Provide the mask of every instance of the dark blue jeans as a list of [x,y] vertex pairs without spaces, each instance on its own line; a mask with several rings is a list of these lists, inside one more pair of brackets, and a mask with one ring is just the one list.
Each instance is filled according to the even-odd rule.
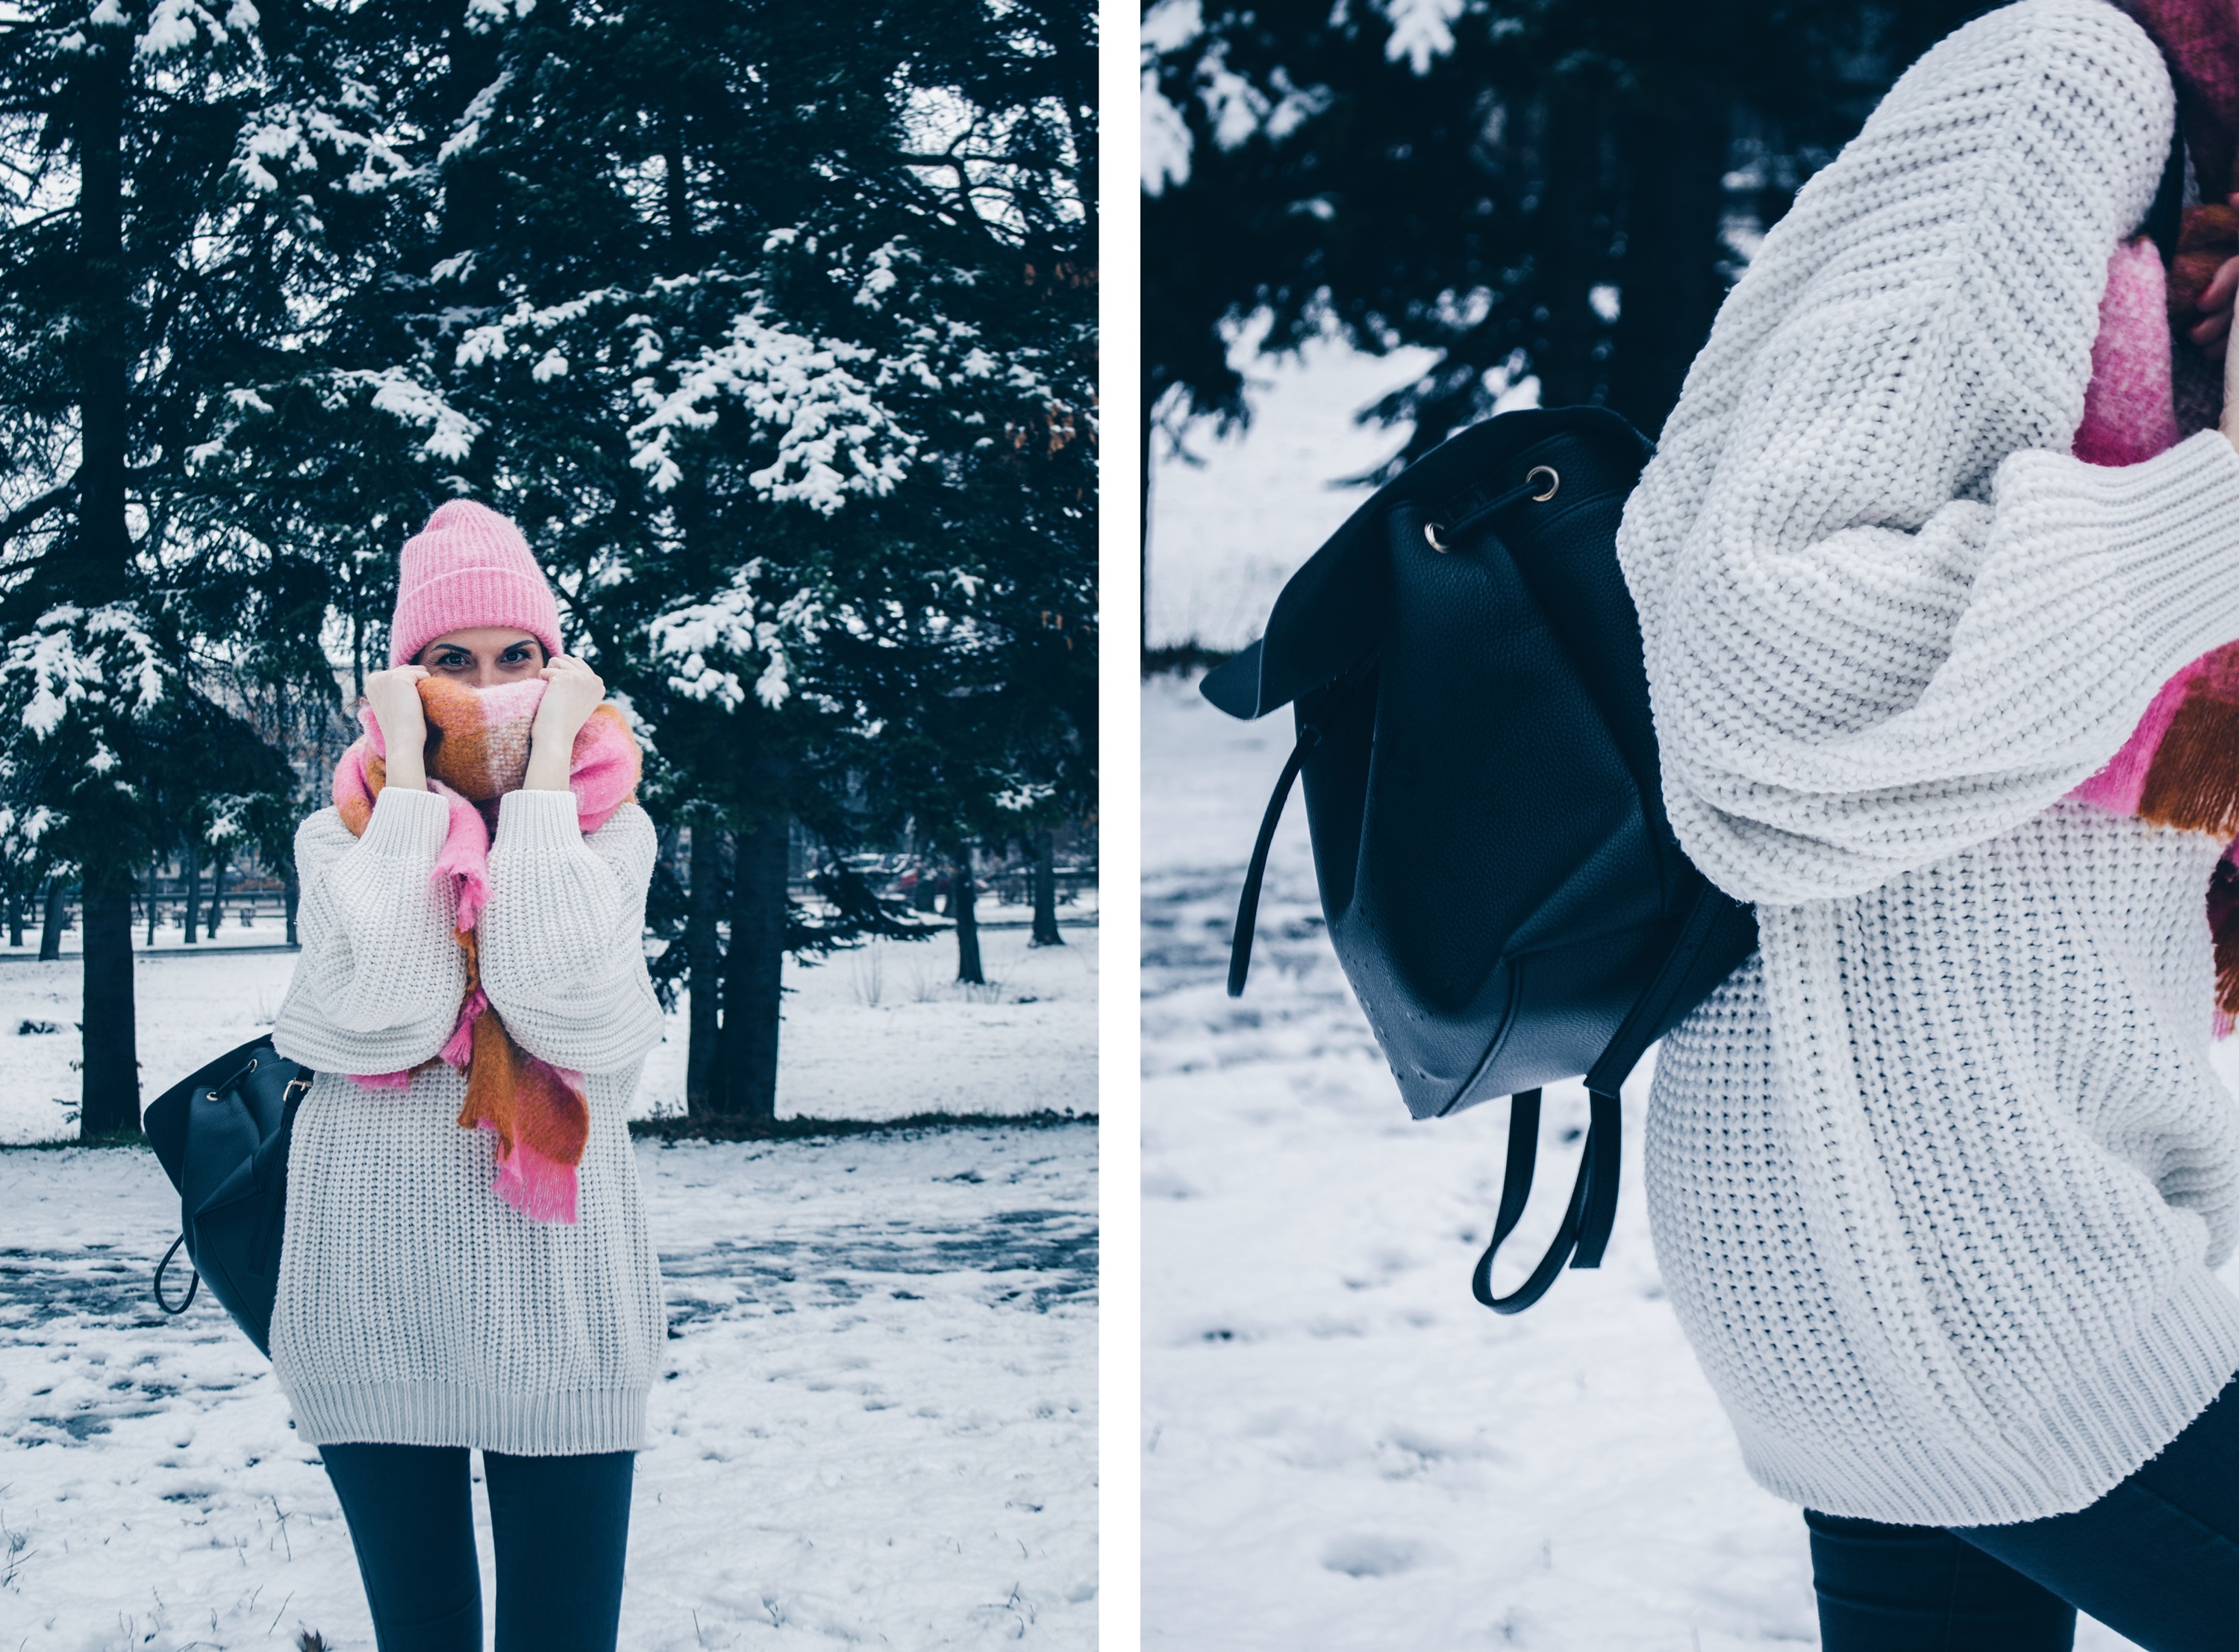
[[[634,1466],[633,1453],[518,1457],[488,1451],[483,1455],[495,1551],[498,1652],[614,1652],[618,1629]],[[382,1652],[482,1652],[482,1597],[471,1508],[469,1452],[464,1449],[350,1443],[318,1449],[346,1516]]]
[[2097,1502],[2076,1513],[2015,1524],[1949,1529],[1891,1525],[1807,1511],[1824,1652],[2069,1652],[2079,1609],[2150,1652],[2229,1652],[2239,1644],[2239,1379],[2236,1379],[2170,1445]]

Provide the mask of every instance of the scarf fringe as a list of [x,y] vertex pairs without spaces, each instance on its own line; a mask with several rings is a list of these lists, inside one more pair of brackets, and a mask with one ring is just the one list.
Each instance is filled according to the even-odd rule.
[[458,1020],[451,1037],[439,1053],[439,1059],[462,1072],[470,1066],[473,1051],[473,1031],[475,1019],[488,1005],[488,1001],[482,988],[477,985],[471,988],[462,1006]]
[[2149,764],[2137,811],[2141,819],[2183,830],[2212,833],[2228,840],[2239,833],[2239,705],[2207,682],[2197,683],[2178,707]]
[[518,1144],[508,1153],[500,1147],[495,1190],[505,1202],[533,1220],[571,1224],[577,1222],[577,1167],[555,1162],[524,1144]]

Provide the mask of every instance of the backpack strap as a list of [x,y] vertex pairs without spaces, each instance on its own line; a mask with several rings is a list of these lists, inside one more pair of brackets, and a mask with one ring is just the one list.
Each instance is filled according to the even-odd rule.
[[[1472,1271],[1472,1290],[1479,1303],[1503,1315],[1520,1312],[1539,1300],[1565,1266],[1597,1266],[1614,1217],[1621,1152],[1621,1111],[1615,1094],[1591,1093],[1590,1125],[1577,1178],[1555,1238],[1524,1284],[1505,1297],[1494,1295],[1490,1276],[1495,1255],[1522,1217],[1533,1178],[1542,1092],[1533,1088],[1511,1098],[1507,1159],[1502,1198],[1492,1236]],[[1591,1262],[1575,1259],[1589,1237],[1594,1246]]]
[[1320,729],[1309,724],[1303,727],[1267,804],[1247,869],[1234,929],[1226,992],[1231,998],[1241,997],[1248,974],[1261,886],[1273,835],[1307,753],[1320,741]]
[[1376,661],[1372,655],[1327,686],[1310,718],[1302,713],[1298,739],[1270,797],[1248,865],[1233,935],[1226,993],[1231,998],[1241,997],[1247,978],[1262,882],[1274,832],[1307,755],[1322,741],[1325,726],[1350,707],[1375,673]]
[[1495,1254],[1520,1219],[1533,1178],[1541,1099],[1538,1089],[1520,1092],[1511,1098],[1508,1150],[1502,1198],[1492,1237],[1472,1271],[1472,1292],[1481,1304],[1500,1314],[1518,1313],[1542,1297],[1565,1264],[1578,1269],[1598,1268],[1613,1227],[1620,1179],[1622,1138],[1621,1086],[1651,1043],[1669,1029],[1676,1010],[1692,1007],[1746,956],[1755,939],[1754,912],[1704,879],[1658,972],[1636,1002],[1586,1078],[1591,1111],[1589,1129],[1571,1197],[1553,1242],[1523,1284],[1505,1297],[1494,1295],[1490,1277]]

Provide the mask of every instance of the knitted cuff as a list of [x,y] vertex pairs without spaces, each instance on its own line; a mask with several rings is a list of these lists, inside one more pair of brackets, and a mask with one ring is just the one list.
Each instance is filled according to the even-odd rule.
[[2101,600],[2119,593],[2140,638],[2162,642],[2169,648],[2167,674],[2209,651],[2239,638],[2239,454],[2220,433],[2204,430],[2150,461],[2115,470],[2095,470],[2092,478],[2102,501],[2100,534],[2115,564]]
[[501,801],[498,840],[508,851],[534,852],[563,852],[583,844],[576,798],[572,792],[519,789],[504,794]]
[[428,790],[387,786],[376,796],[370,819],[359,844],[369,853],[381,856],[422,860],[432,865],[445,843],[449,817],[448,802],[442,796]]

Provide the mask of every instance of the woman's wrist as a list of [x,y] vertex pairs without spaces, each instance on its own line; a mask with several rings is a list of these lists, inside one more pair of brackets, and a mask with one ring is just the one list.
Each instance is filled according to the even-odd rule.
[[532,726],[530,755],[523,781],[523,790],[562,792],[568,791],[575,731],[561,734],[556,729]]
[[390,753],[384,760],[384,788],[393,787],[405,790],[427,791],[424,752],[415,750]]

